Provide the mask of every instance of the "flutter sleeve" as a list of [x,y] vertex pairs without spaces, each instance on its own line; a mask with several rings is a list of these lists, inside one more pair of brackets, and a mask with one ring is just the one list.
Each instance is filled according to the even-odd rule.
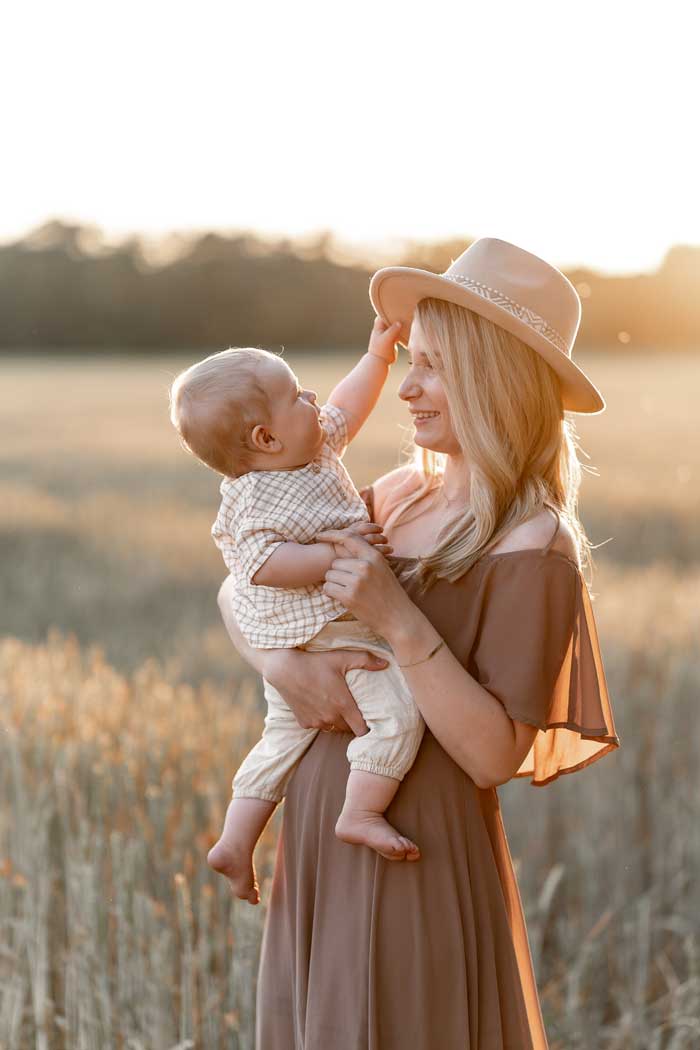
[[615,728],[594,618],[587,587],[578,567],[566,556],[529,551],[493,559],[486,569],[480,594],[478,628],[470,659],[470,672],[501,703],[511,718],[537,727],[539,731],[515,777],[531,777],[532,786],[543,786],[563,774],[580,770],[620,745]]

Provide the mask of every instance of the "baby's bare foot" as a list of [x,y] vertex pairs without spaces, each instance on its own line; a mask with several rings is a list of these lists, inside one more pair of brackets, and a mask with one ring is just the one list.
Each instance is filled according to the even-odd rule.
[[374,812],[352,810],[341,812],[335,827],[336,836],[346,842],[354,844],[365,844],[372,848],[382,856],[390,860],[419,860],[420,854],[418,846],[406,837],[399,834],[382,815]]
[[238,898],[249,901],[253,905],[259,904],[259,888],[253,863],[252,856],[249,851],[237,847],[220,839],[209,851],[207,857],[207,863],[214,870],[227,878],[231,886],[232,891]]

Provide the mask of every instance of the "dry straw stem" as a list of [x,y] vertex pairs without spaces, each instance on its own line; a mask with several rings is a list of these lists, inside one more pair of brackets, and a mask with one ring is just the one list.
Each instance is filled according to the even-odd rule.
[[[154,663],[126,679],[105,663],[99,650],[82,651],[74,640],[53,632],[46,645],[33,647],[9,638],[0,643],[0,791],[7,802],[0,817],[0,1042],[1,1048],[139,1046],[167,1050],[177,1045],[230,1047],[231,1013],[238,1008],[241,1047],[252,1031],[250,988],[254,988],[261,913],[232,921],[235,911],[228,885],[207,869],[205,855],[218,834],[235,769],[257,730],[257,687],[248,676],[232,682],[229,690],[216,691],[205,684],[197,690],[169,681]],[[265,888],[271,865],[275,821],[259,846],[256,860]]]
[[[0,1045],[3,1049],[96,1047],[253,1047],[256,970],[264,908],[269,894],[276,816],[257,854],[264,903],[256,909],[232,899],[226,885],[205,868],[204,856],[218,830],[235,766],[261,727],[256,683],[242,675],[227,689],[183,686],[152,662],[125,678],[107,664],[98,649],[86,650],[54,631],[44,645],[31,646],[9,638],[0,643],[0,790],[7,801],[0,819]],[[694,1047],[700,1013],[698,798],[692,786],[700,757],[695,725],[700,662],[686,624],[654,631],[656,611],[648,605],[646,615],[636,609],[614,635],[607,667],[625,746],[615,760],[539,791],[535,807],[527,787],[515,781],[499,791],[522,891],[551,1048]]]

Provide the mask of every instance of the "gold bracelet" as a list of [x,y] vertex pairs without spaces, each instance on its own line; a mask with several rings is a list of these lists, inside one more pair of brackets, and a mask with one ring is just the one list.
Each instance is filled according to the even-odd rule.
[[440,640],[440,641],[425,658],[417,661],[406,664],[398,664],[397,666],[401,668],[411,667],[429,660],[446,644],[444,640]]

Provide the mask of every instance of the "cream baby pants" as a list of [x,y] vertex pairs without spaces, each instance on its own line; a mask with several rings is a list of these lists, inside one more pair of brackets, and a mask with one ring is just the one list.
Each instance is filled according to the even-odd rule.
[[[425,724],[388,643],[357,619],[341,619],[328,622],[322,630],[299,648],[309,651],[327,651],[337,649],[366,650],[388,661],[389,667],[379,671],[352,669],[346,673],[346,682],[369,728],[365,735],[353,737],[346,752],[351,768],[368,771],[401,780],[413,764],[424,733]],[[233,797],[254,797],[279,802],[284,796],[287,784],[297,763],[320,730],[302,728],[277,690],[263,678],[267,710],[262,737],[244,759],[232,782]]]

